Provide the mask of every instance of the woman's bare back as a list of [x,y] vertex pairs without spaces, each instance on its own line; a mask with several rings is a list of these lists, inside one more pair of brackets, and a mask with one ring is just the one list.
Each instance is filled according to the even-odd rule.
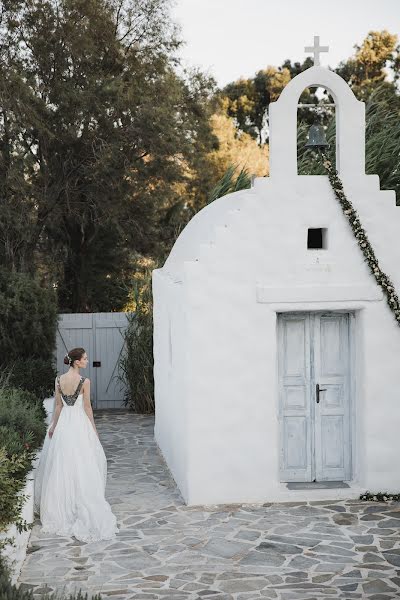
[[65,373],[59,377],[60,386],[64,395],[69,396],[74,394],[79,384],[81,379],[81,375],[77,375],[74,373]]

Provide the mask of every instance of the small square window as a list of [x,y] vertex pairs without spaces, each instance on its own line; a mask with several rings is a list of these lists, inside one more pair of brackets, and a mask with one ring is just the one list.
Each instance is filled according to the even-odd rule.
[[307,238],[307,249],[327,249],[327,228],[309,228]]

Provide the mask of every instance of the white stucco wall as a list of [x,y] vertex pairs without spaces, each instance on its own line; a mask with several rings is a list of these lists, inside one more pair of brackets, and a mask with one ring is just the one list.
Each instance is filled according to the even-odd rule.
[[[380,191],[378,177],[364,175],[364,105],[356,100],[343,80],[326,69],[314,67],[293,79],[271,110],[271,177],[256,179],[253,189],[225,196],[199,212],[181,234],[163,268],[153,272],[155,334],[154,343],[156,395],[156,439],[187,504],[209,504],[355,496],[362,490],[400,491],[400,472],[397,464],[400,447],[398,432],[400,373],[397,362],[400,351],[400,330],[369,270],[325,176],[297,176],[295,146],[297,101],[302,90],[313,82],[328,86],[338,104],[337,134],[339,169],[347,194],[358,211],[382,267],[400,290],[400,209],[396,208],[394,192]],[[276,314],[284,311],[345,310],[354,313],[352,325],[355,354],[352,375],[355,379],[352,409],[353,472],[350,490],[293,492],[279,481],[279,442]],[[322,227],[329,229],[327,250],[307,250],[307,228]],[[169,363],[169,323],[173,361]]]

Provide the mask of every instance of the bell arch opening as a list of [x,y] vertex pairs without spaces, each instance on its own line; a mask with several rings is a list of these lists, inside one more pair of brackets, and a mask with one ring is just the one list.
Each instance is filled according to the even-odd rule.
[[335,109],[335,144],[332,148],[335,167],[341,176],[353,175],[360,176],[365,176],[365,105],[362,101],[358,100],[349,86],[337,73],[323,67],[315,66],[302,72],[291,80],[282,91],[277,101],[270,103],[269,111],[270,171],[270,177],[286,179],[293,176],[298,176],[297,159],[297,106],[303,91],[307,88],[322,88],[328,90],[330,97],[334,99]]
[[329,144],[324,148],[336,169],[336,149],[337,127],[336,103],[332,93],[328,88],[316,85],[306,87],[300,95],[297,106],[297,175],[315,175],[326,174],[319,155],[318,147]]

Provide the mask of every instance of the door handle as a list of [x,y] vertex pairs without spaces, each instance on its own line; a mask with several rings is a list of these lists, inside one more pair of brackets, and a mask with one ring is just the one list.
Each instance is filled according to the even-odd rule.
[[316,387],[316,402],[319,403],[320,401],[320,392],[325,391],[328,389],[326,388],[320,388],[319,384],[317,382]]

